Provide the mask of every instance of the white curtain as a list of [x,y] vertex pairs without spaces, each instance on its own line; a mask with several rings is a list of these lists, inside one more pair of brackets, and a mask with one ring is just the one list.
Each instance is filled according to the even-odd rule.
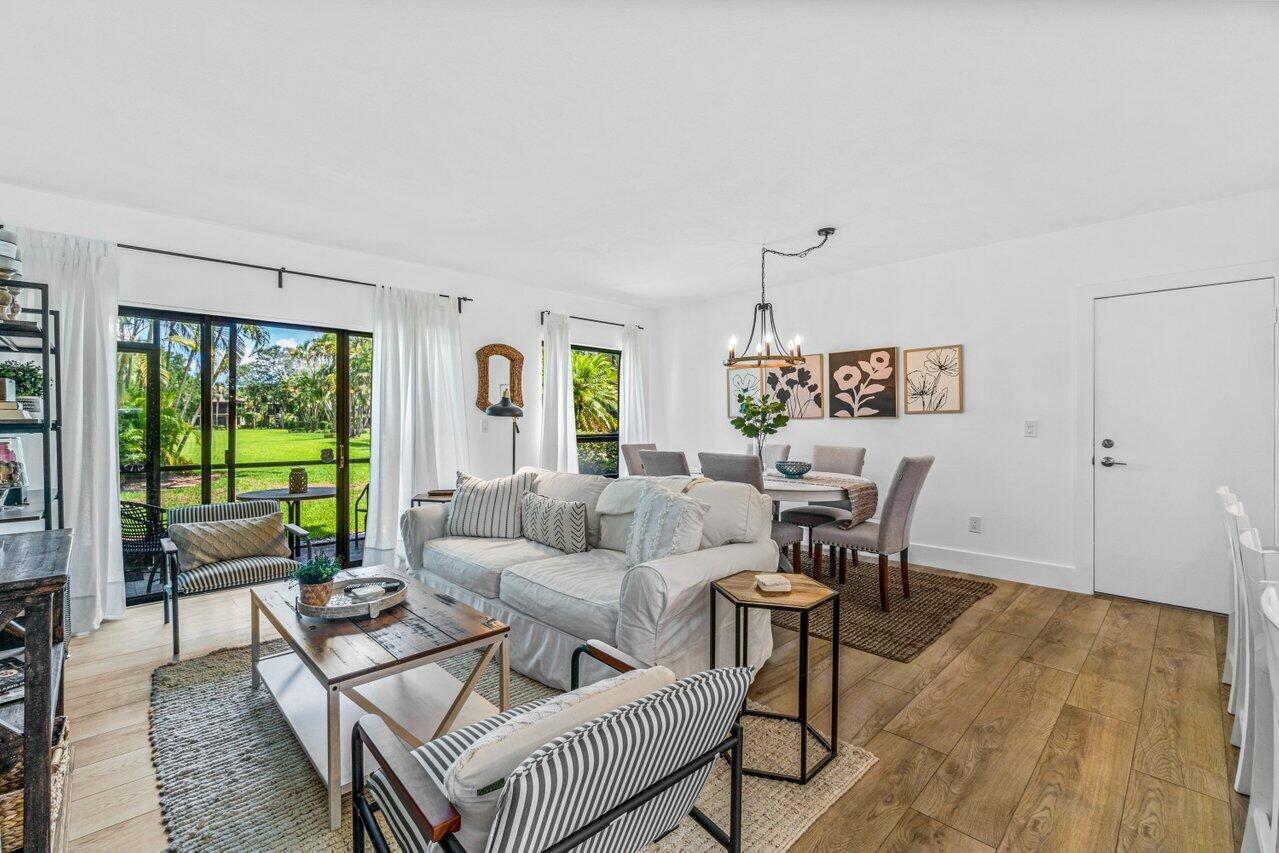
[[642,330],[634,325],[626,325],[623,331],[619,401],[619,444],[642,443],[650,441],[650,429],[647,404],[648,396],[646,369],[648,358],[647,338]]
[[578,469],[576,442],[576,430],[572,382],[572,358],[570,336],[570,318],[565,314],[547,313],[544,326],[543,351],[544,364],[541,433],[540,466],[545,469],[576,473]]
[[373,378],[373,422],[368,522],[363,565],[395,565],[403,562],[403,544],[399,534],[399,519],[414,494],[430,489],[452,487],[458,471],[470,467],[464,417],[463,366],[459,314],[451,298],[416,291],[379,286],[375,295]]
[[[125,590],[119,514],[119,465],[116,432],[116,348],[119,274],[114,243],[23,229],[18,232],[24,260],[24,279],[49,284],[51,307],[61,310],[61,402],[64,526],[74,529],[70,562],[71,630],[78,634],[95,630],[104,619],[118,619],[124,616]],[[39,459],[38,444],[29,441],[23,452],[29,467]],[[25,290],[24,307],[36,307],[34,295]]]

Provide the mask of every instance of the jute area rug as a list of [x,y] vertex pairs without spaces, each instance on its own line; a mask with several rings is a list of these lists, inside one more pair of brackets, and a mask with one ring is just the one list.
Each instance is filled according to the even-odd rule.
[[[976,602],[996,589],[995,584],[924,571],[908,570],[911,592],[911,598],[904,598],[898,566],[889,565],[889,597],[891,610],[885,613],[880,606],[877,562],[873,556],[862,559],[859,568],[847,567],[847,582],[841,585],[829,570],[828,561],[823,558],[823,582],[840,592],[840,644],[898,661],[910,662],[950,627],[954,620]],[[810,616],[810,633],[828,640],[832,638],[832,607],[828,604],[822,606]],[[775,610],[772,623],[798,631],[800,626],[798,613]],[[805,553],[802,567],[806,574],[812,575],[811,563]]]
[[[349,851],[351,823],[349,795],[344,800],[343,826],[335,832],[328,829],[325,789],[266,688],[250,691],[248,647],[218,651],[202,658],[167,665],[156,670],[152,680],[150,727],[162,812],[173,851]],[[874,764],[877,759],[864,749],[841,743],[839,756],[805,787],[751,777],[744,779],[744,847],[753,850],[785,850]],[[798,747],[796,727],[761,718],[745,717],[746,765],[796,770]],[[728,775],[724,762],[718,762],[699,800],[699,807],[721,826],[728,827]],[[658,851],[722,850],[692,820],[688,820],[650,850]],[[512,671],[511,696],[513,706],[558,692]],[[494,664],[482,676],[477,690],[490,701],[497,702],[497,668]],[[441,664],[455,676],[464,677],[474,665],[474,656],[466,655]],[[266,655],[284,649],[282,641],[263,648]]]

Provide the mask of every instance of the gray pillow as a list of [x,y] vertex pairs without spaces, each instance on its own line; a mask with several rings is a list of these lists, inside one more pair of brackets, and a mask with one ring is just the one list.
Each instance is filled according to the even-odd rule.
[[495,538],[519,538],[522,534],[522,500],[525,493],[531,491],[536,475],[530,471],[486,481],[459,471],[456,487],[447,519],[447,532],[451,536]]
[[169,525],[168,536],[176,545],[180,571],[189,571],[211,563],[247,557],[272,556],[287,557],[291,555],[285,536],[281,511],[253,518],[181,523]]
[[522,523],[525,538],[557,549],[567,554],[588,551],[588,520],[587,507],[584,502],[559,500],[530,492],[524,495],[522,506]]

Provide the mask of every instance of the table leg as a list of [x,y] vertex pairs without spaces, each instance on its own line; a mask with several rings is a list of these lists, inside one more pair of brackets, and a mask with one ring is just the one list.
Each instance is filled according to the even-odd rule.
[[501,669],[499,691],[499,710],[503,712],[509,709],[510,654],[509,634],[502,637],[499,652],[501,657],[500,664]]
[[254,692],[259,688],[261,681],[258,668],[260,660],[260,614],[256,599],[251,597],[250,605],[251,609],[251,685]]
[[717,593],[713,585],[710,590],[710,633],[709,668],[713,670],[716,666],[717,624],[716,602]]
[[[800,779],[807,782],[808,710],[808,672],[809,650],[808,636],[809,622],[809,612],[805,610],[800,612],[798,691],[798,713],[800,725]],[[837,693],[833,699],[837,701]]]
[[469,697],[484,670],[488,666],[497,650],[498,645],[490,645],[485,650],[473,671],[461,688],[456,698],[439,724],[431,739],[437,739],[449,731],[460,711]]
[[833,613],[832,644],[832,690],[830,736],[831,750],[832,754],[837,754],[838,746],[838,699],[840,695],[839,688],[840,630],[840,598],[838,594],[832,599]]
[[342,815],[341,792],[342,787],[341,770],[340,695],[338,687],[329,687],[328,692],[327,723],[327,769],[329,820],[331,830],[337,830],[341,825]]

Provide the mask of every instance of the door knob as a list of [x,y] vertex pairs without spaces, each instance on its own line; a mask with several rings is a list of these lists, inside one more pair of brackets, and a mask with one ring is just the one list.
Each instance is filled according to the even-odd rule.
[[1123,466],[1128,464],[1124,462],[1115,460],[1113,457],[1105,456],[1100,460],[1100,464],[1104,467]]

